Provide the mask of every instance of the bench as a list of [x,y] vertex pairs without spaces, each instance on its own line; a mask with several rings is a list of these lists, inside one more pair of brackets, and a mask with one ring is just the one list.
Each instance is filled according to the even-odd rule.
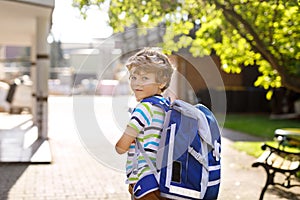
[[275,138],[278,140],[279,144],[279,148],[281,147],[284,149],[285,146],[291,146],[300,147],[300,128],[283,128],[281,129],[276,129],[275,132]]
[[[252,164],[252,167],[257,167],[262,166],[265,170],[267,174],[267,177],[265,185],[262,190],[260,196],[259,200],[263,200],[263,197],[266,190],[269,185],[278,185],[282,186],[286,188],[290,188],[296,186],[300,186],[300,184],[292,184],[291,181],[292,179],[296,179],[296,173],[300,171],[300,153],[294,153],[288,152],[265,144],[261,147],[264,151],[262,155]],[[284,175],[286,179],[282,182],[284,183],[275,182],[274,178],[276,174],[276,173],[280,173]]]

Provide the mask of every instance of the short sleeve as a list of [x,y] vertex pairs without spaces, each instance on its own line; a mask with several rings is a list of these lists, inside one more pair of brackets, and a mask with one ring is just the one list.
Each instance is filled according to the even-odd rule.
[[144,130],[145,127],[149,126],[152,120],[153,114],[151,110],[152,105],[148,102],[142,102],[144,103],[139,103],[133,111],[131,115],[130,122],[129,120],[128,126],[132,128],[138,133],[139,133]]

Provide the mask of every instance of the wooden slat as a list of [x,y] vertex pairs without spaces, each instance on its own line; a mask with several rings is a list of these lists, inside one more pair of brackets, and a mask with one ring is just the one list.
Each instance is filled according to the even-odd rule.
[[277,168],[278,168],[278,169],[282,167],[284,160],[283,158],[276,155],[274,156],[274,160],[272,166],[272,167]]
[[274,168],[286,170],[293,170],[298,168],[300,164],[300,161],[293,161],[285,159],[282,157],[274,153],[272,153],[267,159],[266,163]]
[[275,152],[272,152],[268,150],[266,150],[261,154],[259,158],[256,159],[255,163],[260,163],[264,165],[268,165],[273,168],[277,169],[286,170],[294,170],[298,168],[300,164],[300,162],[299,160],[295,161],[290,160],[283,157],[279,155]]
[[289,160],[284,160],[282,164],[281,169],[286,170],[290,170],[292,162]]
[[256,161],[258,163],[265,163],[266,160],[270,154],[270,151],[264,151]]
[[290,170],[294,170],[298,168],[300,164],[300,161],[293,161],[290,166]]
[[269,165],[273,165],[273,164],[277,158],[277,155],[273,153],[272,153],[267,160],[267,164]]

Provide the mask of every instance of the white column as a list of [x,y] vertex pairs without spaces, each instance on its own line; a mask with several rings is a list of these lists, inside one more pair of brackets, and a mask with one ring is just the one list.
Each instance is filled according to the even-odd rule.
[[2,79],[4,80],[5,79],[5,75],[4,66],[2,62],[1,61],[2,60],[5,58],[5,48],[4,46],[0,46],[0,81]]
[[50,62],[49,55],[49,46],[47,42],[47,38],[49,31],[49,19],[47,18],[38,17],[36,23],[36,59],[35,66],[32,67],[31,75],[33,82],[33,117],[35,125],[37,125],[39,138],[44,139],[48,139],[48,83]]

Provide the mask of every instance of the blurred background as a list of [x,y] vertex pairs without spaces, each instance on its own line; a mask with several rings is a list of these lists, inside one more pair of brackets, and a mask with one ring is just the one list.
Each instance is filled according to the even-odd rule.
[[[287,1],[249,1],[241,0],[217,1],[193,0],[189,1],[173,0],[159,1],[82,0],[0,0],[0,163],[52,163],[56,156],[65,172],[69,169],[63,159],[70,158],[70,163],[77,163],[79,158],[69,157],[69,153],[81,146],[73,139],[78,137],[70,119],[74,117],[73,99],[91,103],[91,98],[95,99],[97,114],[108,128],[115,119],[101,119],[101,114],[110,112],[112,99],[116,98],[128,100],[131,94],[128,84],[128,74],[124,66],[129,57],[145,46],[159,46],[168,54],[175,70],[171,85],[166,94],[174,99],[179,98],[194,104],[201,103],[210,108],[218,117],[221,128],[225,128],[223,136],[231,141],[225,154],[225,161],[231,170],[242,170],[240,174],[257,173],[248,168],[253,158],[238,153],[231,156],[231,147],[256,157],[261,153],[260,146],[262,141],[273,141],[275,129],[284,128],[295,128],[299,135],[300,122],[300,29],[299,2],[295,0]],[[8,167],[0,164],[0,170],[8,172],[7,176],[0,177],[1,184],[6,183],[3,200],[9,197],[9,191],[22,175],[29,173],[26,169],[29,165]],[[253,199],[250,192],[240,196],[231,191],[230,186],[247,188],[250,179],[246,178],[223,185],[223,198],[231,199],[248,198]],[[110,183],[110,188],[105,188],[101,199],[128,198],[126,191],[117,197],[113,195],[118,189],[114,189],[115,182],[119,182],[120,175],[109,171],[119,180]],[[77,168],[67,180],[79,180]],[[239,137],[226,129],[247,135],[246,140]],[[282,194],[272,191],[271,199],[278,196],[289,198]],[[37,179],[44,181],[49,178],[37,176]],[[74,191],[71,187],[67,189],[69,195]],[[60,159],[60,152],[65,151],[64,157]],[[38,168],[36,175],[46,168]],[[239,156],[249,160],[245,161],[238,160]],[[56,179],[63,175],[54,173]],[[98,185],[103,184],[100,175]],[[66,119],[65,127],[60,124]],[[84,198],[76,193],[78,199]],[[12,181],[8,175],[14,175]],[[18,197],[18,190],[13,198]],[[93,163],[90,159],[85,163]]]

